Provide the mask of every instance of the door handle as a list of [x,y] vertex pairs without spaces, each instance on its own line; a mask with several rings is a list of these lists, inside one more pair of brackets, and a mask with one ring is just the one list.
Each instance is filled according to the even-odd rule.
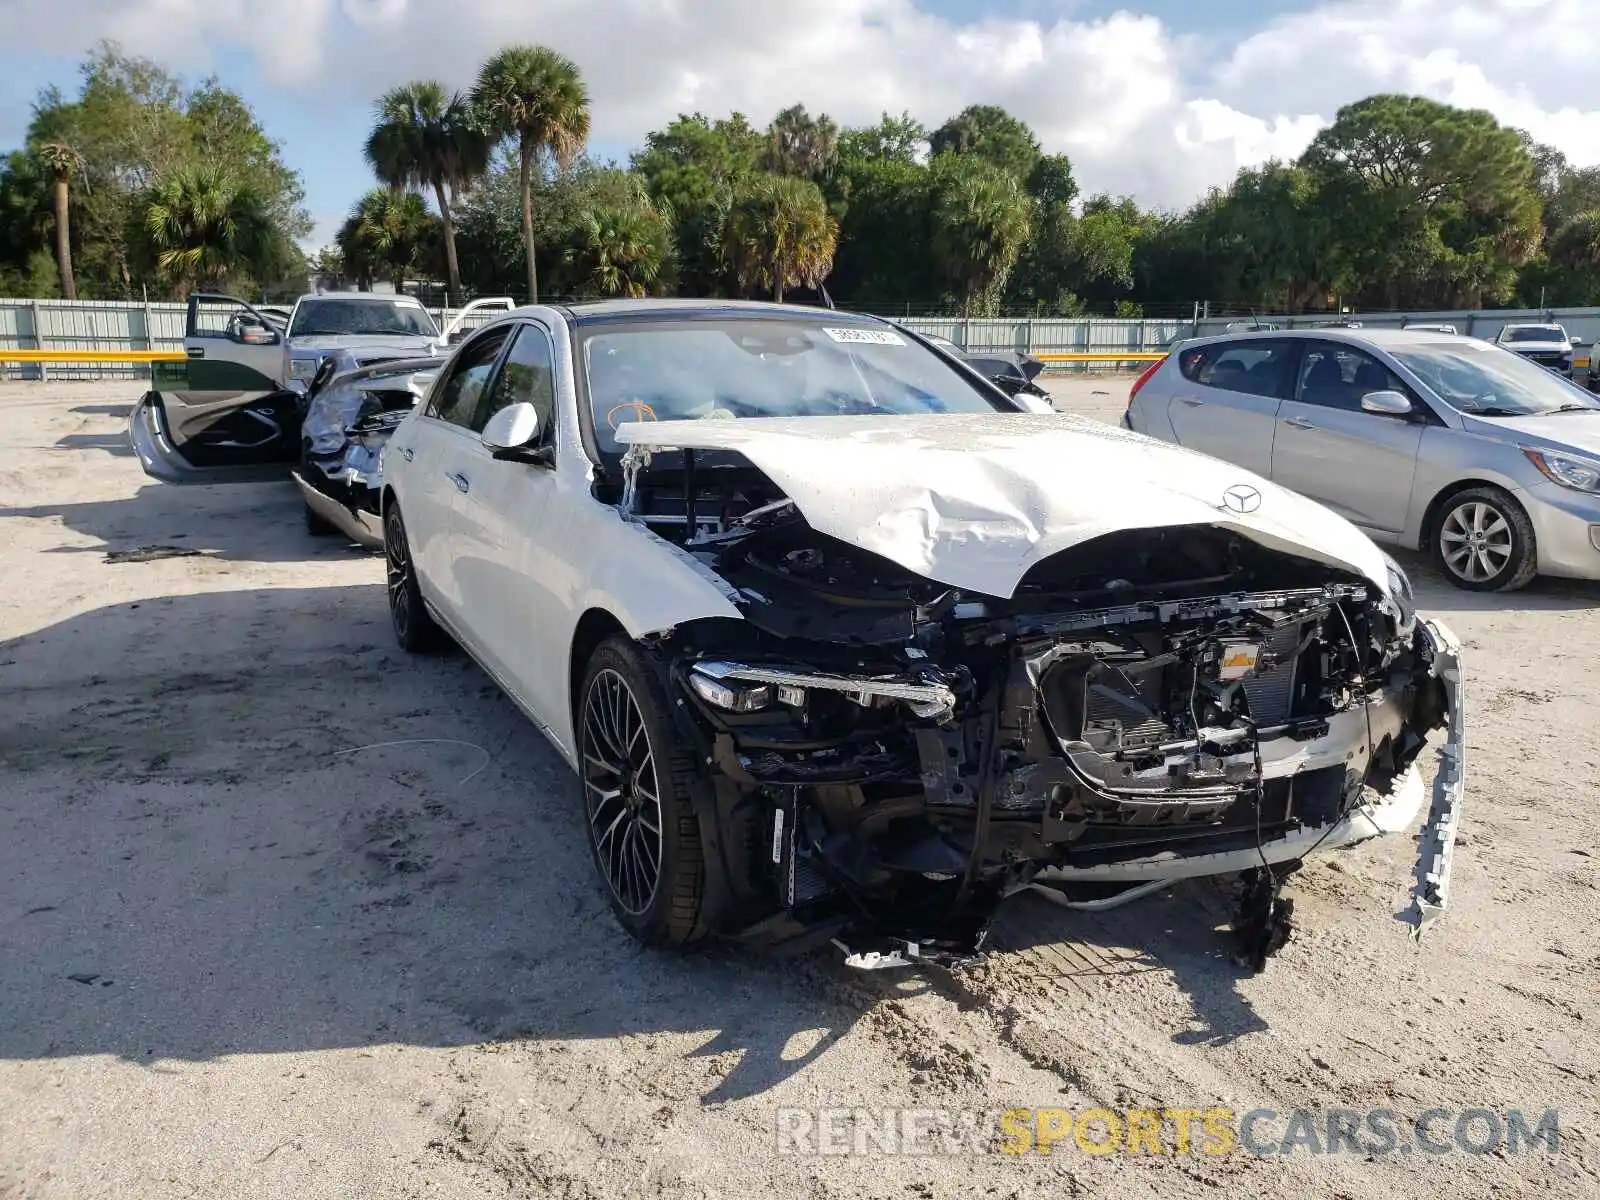
[[186,354],[189,359],[205,359],[205,348],[195,347],[186,348]]
[[396,447],[397,452],[405,461],[410,462],[414,460],[414,451],[408,446]]
[[1315,431],[1319,428],[1312,423],[1299,418],[1285,418],[1285,424],[1290,427],[1301,430]]
[[465,494],[470,491],[470,481],[465,475],[458,473],[446,473],[446,478],[452,482],[459,492]]
[[1196,398],[1186,397],[1180,397],[1181,402],[1188,407],[1201,407],[1205,405],[1205,401]]

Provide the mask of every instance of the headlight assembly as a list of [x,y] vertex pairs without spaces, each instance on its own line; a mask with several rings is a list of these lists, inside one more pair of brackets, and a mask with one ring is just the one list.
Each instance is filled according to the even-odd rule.
[[290,378],[296,380],[309,380],[314,377],[320,364],[320,360],[316,358],[292,358],[290,366]]
[[1561,486],[1578,491],[1593,493],[1600,492],[1600,463],[1579,457],[1553,452],[1524,448],[1523,453],[1547,478]]

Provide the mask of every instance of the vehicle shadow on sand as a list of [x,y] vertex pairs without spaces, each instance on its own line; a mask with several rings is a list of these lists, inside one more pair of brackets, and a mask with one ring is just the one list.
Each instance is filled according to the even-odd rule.
[[[49,549],[44,553],[94,554],[172,544],[222,560],[245,562],[282,562],[344,557],[358,551],[344,536],[312,537],[306,530],[301,495],[287,478],[280,482],[195,485],[144,484],[131,498],[0,508],[0,518],[56,519],[75,532],[97,540],[97,546],[65,545]],[[62,441],[81,449],[104,435],[71,435]],[[106,446],[113,455],[123,453]]]
[[411,659],[393,648],[382,585],[341,588],[277,589],[160,597],[102,608],[0,644],[0,922],[0,1060],[108,1054],[143,1064],[390,1043],[439,1048],[509,1041],[535,1044],[667,1033],[690,1072],[706,1103],[761,1093],[814,1062],[864,1015],[830,980],[831,961],[804,959],[797,968],[732,947],[677,954],[641,949],[616,926],[592,866],[568,768],[475,665],[461,655]]
[[1026,892],[1011,899],[1002,910],[994,930],[994,950],[1010,956],[1017,972],[1061,991],[1064,1005],[1076,994],[1098,1001],[1142,1003],[1152,988],[1172,987],[1182,994],[1190,1009],[1190,1026],[1171,1036],[1179,1044],[1219,1045],[1270,1028],[1237,986],[1251,973],[1235,960],[1235,942],[1230,926],[1238,891],[1232,879],[1181,881],[1151,896],[1105,912],[1071,911]]

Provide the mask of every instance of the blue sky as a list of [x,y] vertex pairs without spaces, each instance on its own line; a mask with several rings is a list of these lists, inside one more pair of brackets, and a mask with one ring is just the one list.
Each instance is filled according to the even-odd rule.
[[1250,162],[1297,153],[1342,104],[1379,90],[1411,91],[1485,108],[1586,162],[1600,156],[1600,73],[1593,68],[1593,19],[1580,0],[1265,0],[1251,4],[1162,0],[737,0],[347,0],[0,0],[0,149],[20,142],[35,92],[49,82],[72,89],[79,56],[99,37],[113,37],[193,79],[212,71],[245,96],[305,182],[320,241],[370,181],[359,157],[374,97],[395,82],[430,76],[464,87],[481,58],[510,41],[544,41],[579,61],[593,92],[596,155],[620,159],[679,110],[744,111],[760,122],[795,99],[848,123],[905,108],[932,125],[969,103],[1000,103],[1031,122],[1048,149],[1070,153],[1085,189],[1132,193],[1148,204],[1180,207]]

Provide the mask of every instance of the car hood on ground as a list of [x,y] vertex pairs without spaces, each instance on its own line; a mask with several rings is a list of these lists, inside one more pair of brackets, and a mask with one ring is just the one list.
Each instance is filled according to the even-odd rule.
[[615,431],[619,441],[644,448],[734,450],[774,481],[815,530],[873,552],[937,582],[998,597],[1011,597],[1031,567],[1058,552],[1117,531],[1193,524],[1230,529],[1258,544],[1361,574],[1389,594],[1384,555],[1353,524],[1311,501],[1230,464],[1075,415],[996,414],[812,417],[624,423]]
[[410,335],[366,335],[329,335],[292,337],[289,341],[290,353],[311,353],[326,354],[339,349],[368,349],[394,355],[429,354],[437,344],[436,339]]
[[1563,449],[1600,459],[1600,408],[1590,412],[1566,412],[1507,418],[1478,417],[1466,414],[1464,424],[1467,431],[1509,442],[1553,449]]

